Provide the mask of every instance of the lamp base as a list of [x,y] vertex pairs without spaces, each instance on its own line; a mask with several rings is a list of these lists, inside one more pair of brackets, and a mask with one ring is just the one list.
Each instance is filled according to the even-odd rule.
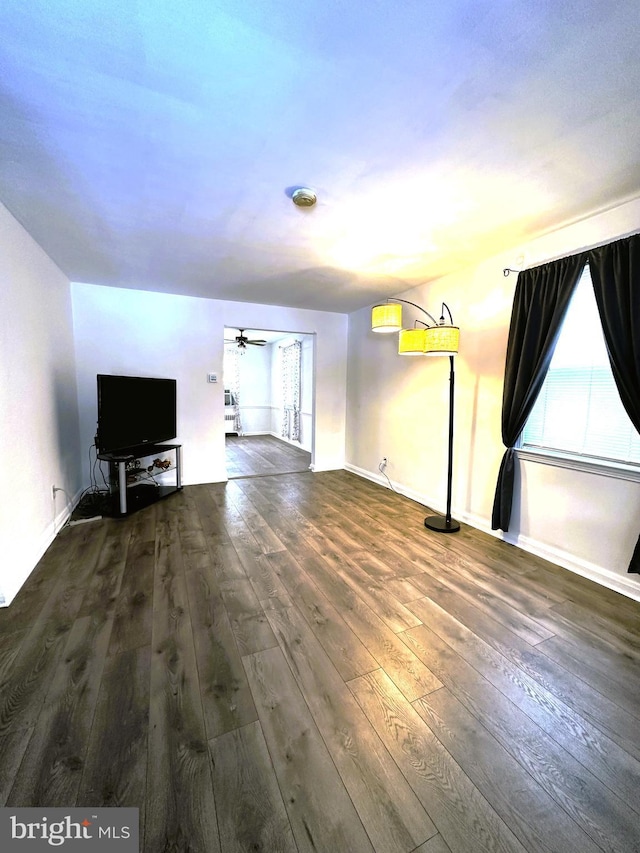
[[444,533],[452,533],[460,530],[460,524],[454,519],[447,521],[445,517],[439,516],[433,516],[425,518],[424,523],[425,527],[431,530]]

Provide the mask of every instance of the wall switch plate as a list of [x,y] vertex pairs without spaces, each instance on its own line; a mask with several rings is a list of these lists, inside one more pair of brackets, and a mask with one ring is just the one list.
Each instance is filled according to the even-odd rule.
[[209,383],[217,383],[218,379],[218,377],[217,373],[208,373],[207,375],[207,379]]

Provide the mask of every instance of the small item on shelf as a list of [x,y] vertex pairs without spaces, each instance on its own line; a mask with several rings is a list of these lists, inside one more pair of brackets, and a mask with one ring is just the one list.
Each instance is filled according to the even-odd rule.
[[[180,445],[174,444],[166,446],[152,445],[133,448],[119,456],[113,455],[102,455],[110,462],[109,479],[109,496],[107,513],[120,517],[126,516],[182,489],[180,470],[181,466]],[[170,478],[164,472],[174,472],[175,478],[173,482],[169,482]],[[167,457],[159,456],[154,458],[153,453],[168,453]],[[163,473],[160,477],[158,469]]]

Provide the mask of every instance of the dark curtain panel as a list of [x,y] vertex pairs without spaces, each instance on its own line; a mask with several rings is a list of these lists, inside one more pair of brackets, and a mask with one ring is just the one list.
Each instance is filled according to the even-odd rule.
[[[595,296],[606,342],[613,374],[622,402],[636,430],[640,431],[640,234],[590,251],[588,257]],[[628,571],[640,574],[640,541],[639,537]]]
[[514,446],[523,429],[543,383],[569,301],[586,263],[586,254],[582,253],[518,273],[507,348],[502,414],[502,437],[506,450],[500,468],[493,507],[492,528],[508,531],[512,506],[515,456]]

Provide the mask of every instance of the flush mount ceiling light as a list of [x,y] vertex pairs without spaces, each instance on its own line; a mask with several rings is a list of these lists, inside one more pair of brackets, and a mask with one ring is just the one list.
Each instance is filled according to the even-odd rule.
[[308,188],[301,187],[297,189],[292,193],[291,197],[294,204],[300,207],[312,207],[317,202],[317,197],[314,191]]

